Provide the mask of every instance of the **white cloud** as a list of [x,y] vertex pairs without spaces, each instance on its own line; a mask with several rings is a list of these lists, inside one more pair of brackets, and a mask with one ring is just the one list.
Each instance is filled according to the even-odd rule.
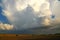
[[[36,26],[41,26],[44,25],[45,27],[46,25],[50,25],[52,21],[50,18],[50,16],[52,13],[54,13],[54,15],[57,15],[58,16],[59,14],[57,14],[59,11],[57,11],[59,8],[58,9],[56,5],[59,5],[60,3],[56,3],[56,5],[55,5],[55,1],[52,1],[52,3],[51,2],[50,3],[47,0],[2,0],[3,1],[3,7],[4,9],[3,10],[4,13],[2,14],[5,15],[8,19],[15,26],[15,28],[17,28],[17,29],[22,29],[22,28],[30,28],[31,27],[31,28]],[[60,18],[60,17],[56,17],[56,18]],[[56,22],[56,20],[54,20]],[[50,8],[51,8],[51,11]],[[59,19],[56,19],[59,20]],[[52,10],[52,9],[54,9]],[[54,2],[54,3],[53,2]],[[53,5],[52,4],[53,4]],[[51,5],[52,5],[52,6]],[[54,8],[53,8],[54,7]],[[57,9],[57,10],[56,10]],[[55,13],[54,12],[55,12]]]
[[0,30],[12,30],[13,29],[13,25],[7,24],[0,23]]
[[50,4],[51,6],[50,7],[53,15],[55,15],[55,18],[54,23],[57,23],[55,24],[60,23],[60,10],[59,12],[60,8],[60,1],[56,0],[52,0],[54,1],[50,0]]

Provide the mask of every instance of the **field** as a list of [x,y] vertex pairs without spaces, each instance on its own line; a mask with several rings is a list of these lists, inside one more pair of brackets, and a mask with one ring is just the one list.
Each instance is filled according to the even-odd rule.
[[0,40],[59,40],[60,39],[60,35],[38,35],[26,34],[0,34]]

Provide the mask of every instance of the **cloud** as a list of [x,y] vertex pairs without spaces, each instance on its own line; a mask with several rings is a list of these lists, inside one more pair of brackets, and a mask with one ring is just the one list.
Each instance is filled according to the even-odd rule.
[[12,30],[13,29],[13,25],[7,24],[0,23],[0,30]]
[[[1,13],[5,16],[6,16],[11,23],[12,24],[13,24],[15,29],[20,30],[21,29],[25,29],[37,27],[45,26],[49,26],[50,27],[49,25],[55,25],[55,23],[58,27],[57,23],[60,23],[59,19],[60,20],[59,12],[60,13],[59,11],[60,9],[59,10],[60,5],[59,7],[60,2],[59,2],[55,0],[48,0],[50,1],[44,0],[2,0],[2,4],[3,10],[4,13]],[[51,15],[55,14],[53,15],[55,15],[55,18],[56,19],[52,20]],[[53,5],[52,6],[52,4],[53,4]],[[57,20],[58,20],[58,21],[57,22]],[[52,27],[53,29],[53,26]],[[55,28],[56,28],[56,27],[55,26]],[[48,29],[49,29],[49,28],[48,27]]]
[[60,1],[56,0],[49,0],[51,6],[50,7],[52,14],[53,15],[55,16],[54,20],[50,19],[53,21],[51,21],[53,25],[54,25],[54,24],[58,26],[57,24],[60,24],[60,15],[59,17],[60,13],[60,10],[59,12],[60,8],[59,9],[60,5]]
[[[3,11],[4,13],[2,14],[8,18],[9,21],[11,22],[11,24],[13,24],[16,29],[19,29],[19,30],[22,29],[22,28],[25,29],[25,28],[33,28],[33,27],[42,26],[46,24],[47,25],[50,24],[50,19],[48,19],[50,16],[51,15],[51,12],[49,7],[50,5],[49,5],[49,2],[45,0],[2,0],[2,4],[3,6],[2,7],[3,7]],[[43,24],[44,23],[44,24]],[[47,23],[47,24],[46,23]]]

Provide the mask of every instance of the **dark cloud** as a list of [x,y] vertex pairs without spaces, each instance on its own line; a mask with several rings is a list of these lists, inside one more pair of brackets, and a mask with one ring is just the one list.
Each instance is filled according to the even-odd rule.
[[[51,34],[60,33],[60,25],[58,25],[57,24],[56,29],[55,26],[43,26],[30,29],[27,30],[29,30],[33,33],[31,34]],[[52,27],[54,27],[55,28],[50,29]]]
[[59,1],[60,1],[60,0],[57,0]]

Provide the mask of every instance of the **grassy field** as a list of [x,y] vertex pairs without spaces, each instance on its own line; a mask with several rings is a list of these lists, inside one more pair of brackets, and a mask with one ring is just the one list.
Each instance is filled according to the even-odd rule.
[[59,40],[60,39],[60,35],[37,35],[25,34],[0,34],[0,40]]

